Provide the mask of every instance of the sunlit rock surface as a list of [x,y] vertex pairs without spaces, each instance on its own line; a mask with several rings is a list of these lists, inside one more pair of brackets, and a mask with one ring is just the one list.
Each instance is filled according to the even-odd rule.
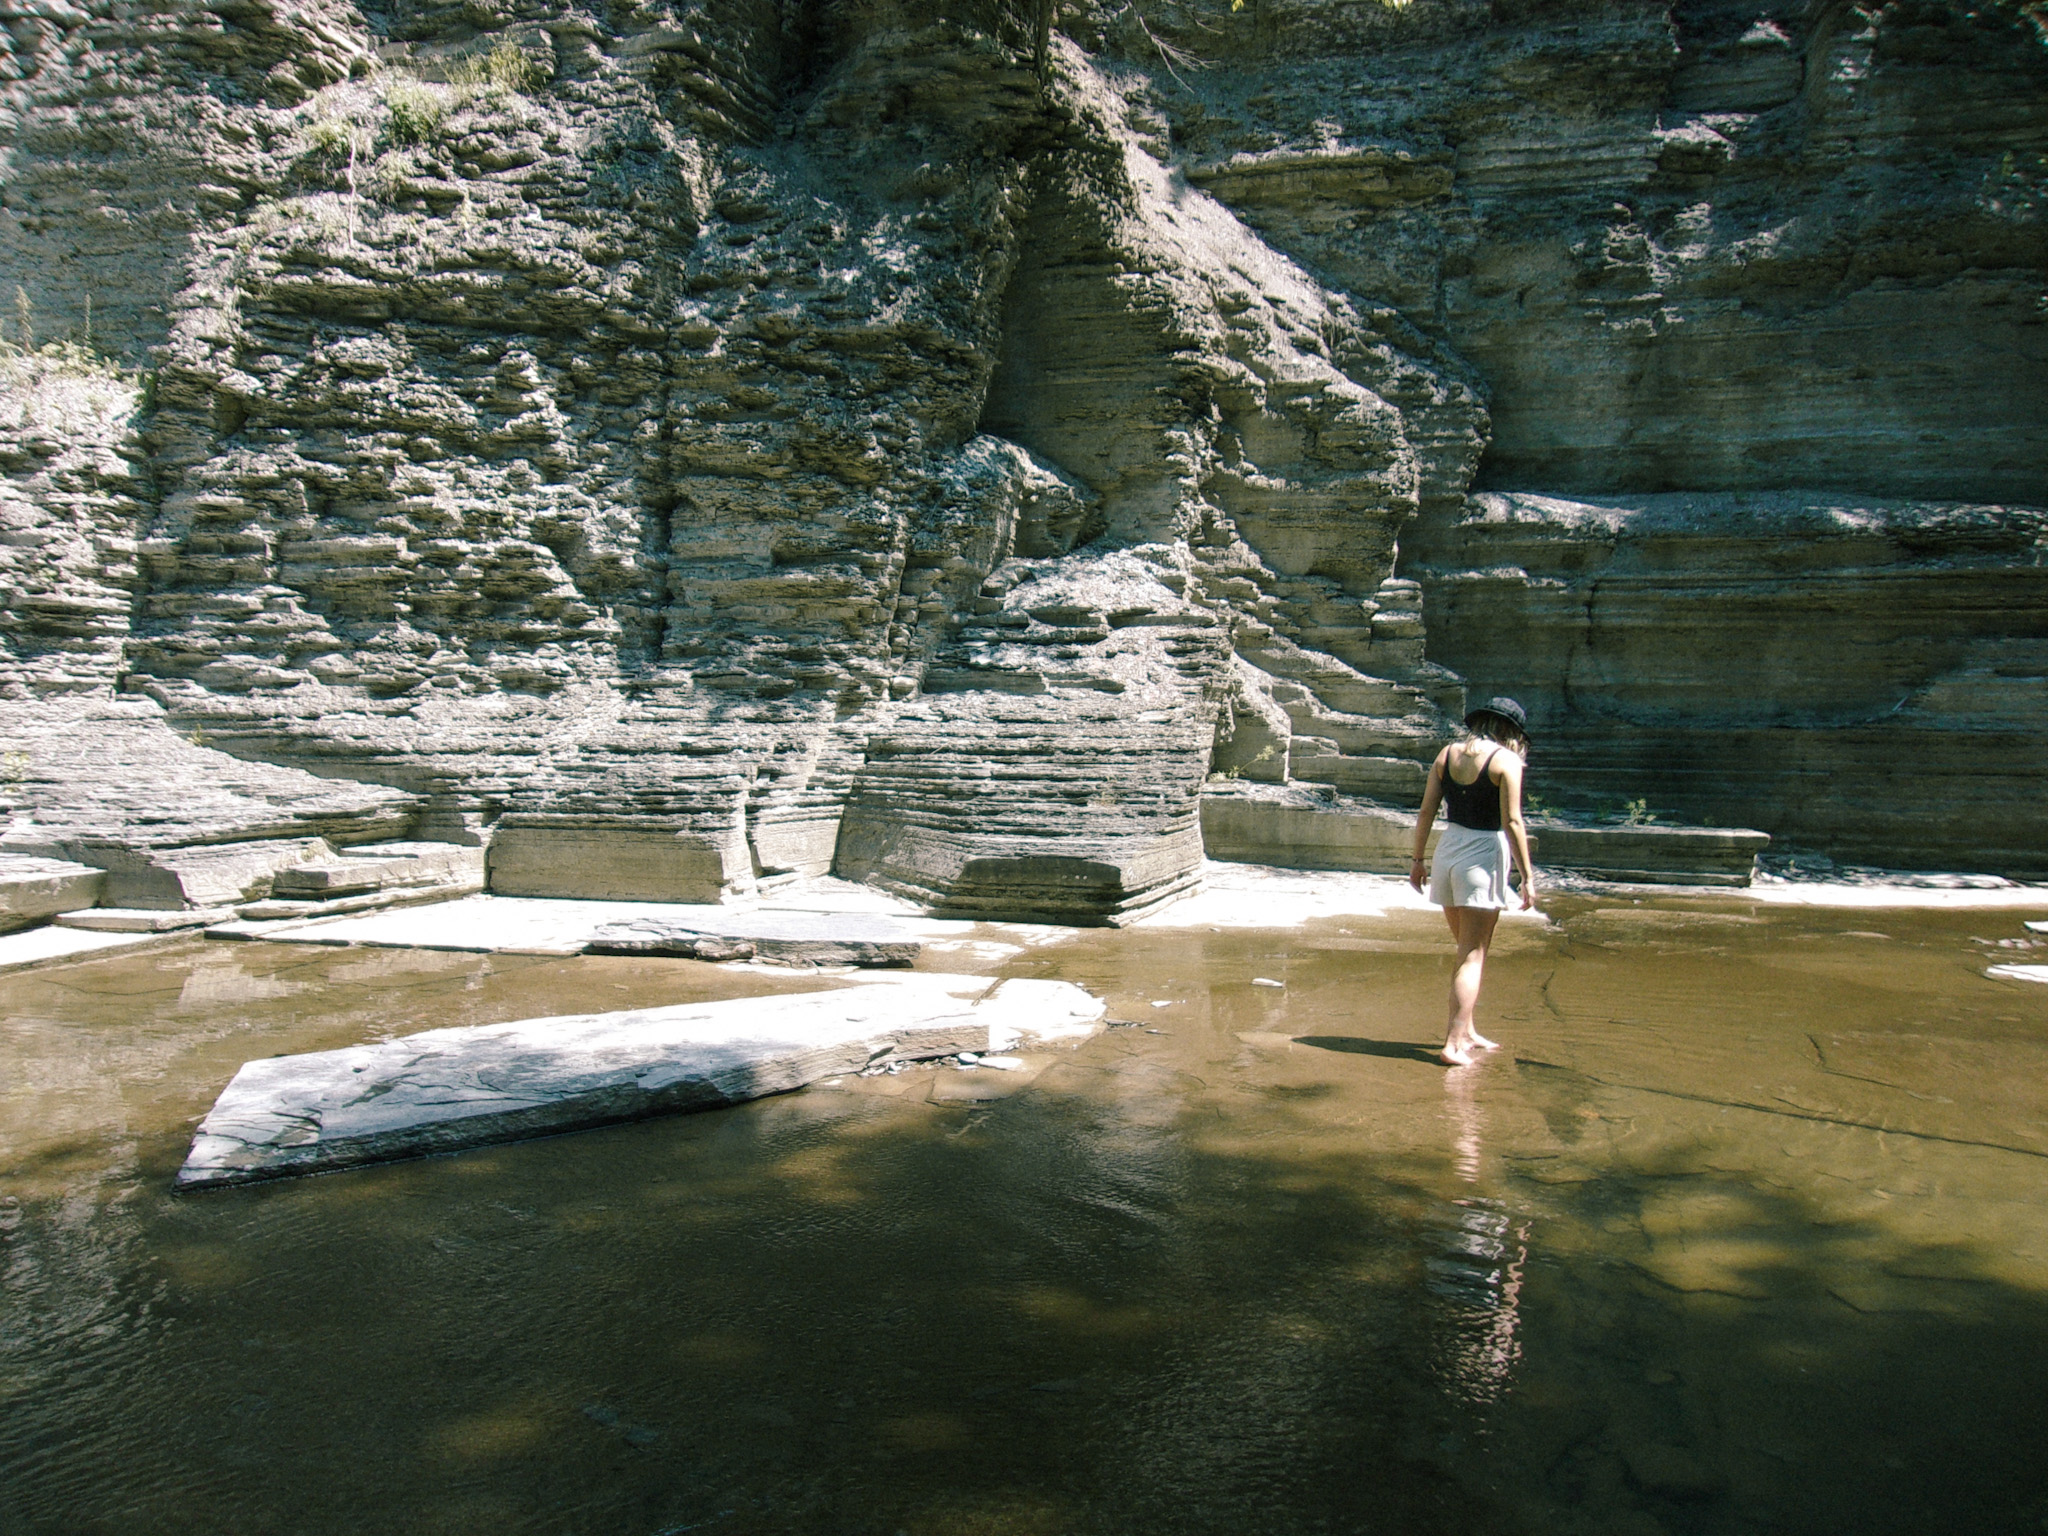
[[342,1050],[261,1059],[244,1064],[201,1125],[176,1183],[188,1188],[304,1174],[741,1102],[884,1061],[1008,1050],[1021,1042],[1073,1040],[1095,1032],[1105,1005],[1069,982],[912,973],[829,991],[431,1031]]
[[[0,254],[24,287],[18,344],[70,337],[131,366],[13,358],[0,376],[0,723],[16,850],[37,856],[292,839],[484,843],[496,891],[713,903],[833,870],[950,914],[1128,922],[1195,883],[1209,775],[1321,787],[1359,809],[1411,803],[1472,682],[1527,697],[1557,804],[1725,819],[1893,863],[2018,862],[2045,845],[2035,797],[1990,764],[2027,725],[2041,629],[2028,618],[2048,411],[2043,288],[2048,51],[2024,7],[1943,0],[1854,8],[1600,0],[1527,8],[1464,0],[797,6],[753,0],[658,0],[629,11],[534,0],[503,8],[277,0],[229,13],[87,0],[23,13],[4,43]],[[1485,547],[1498,498],[1642,508],[1681,494],[1705,510],[1699,537],[1666,539],[1650,514],[1617,522],[1604,555],[1559,537],[1516,578]],[[1888,586],[1858,543],[1716,518],[1703,493],[1803,506],[1978,509],[1886,512],[1919,582]],[[1626,626],[1578,601],[1602,659],[1564,611],[1601,563],[1639,576]],[[1875,645],[1884,663],[1824,720],[1809,706]],[[1843,615],[1822,644],[1790,643],[1816,610]],[[1781,544],[1806,562],[1801,586],[1767,573]]]
[[53,916],[95,906],[103,889],[105,875],[97,869],[63,860],[0,852],[0,933],[30,926]]

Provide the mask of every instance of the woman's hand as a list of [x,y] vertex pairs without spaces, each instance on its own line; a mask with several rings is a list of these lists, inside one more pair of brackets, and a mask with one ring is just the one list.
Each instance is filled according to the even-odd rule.
[[1425,871],[1424,861],[1419,856],[1411,858],[1409,869],[1408,882],[1417,893],[1421,893],[1424,889]]
[[1521,889],[1521,908],[1525,911],[1534,909],[1536,904],[1533,875],[1524,874]]

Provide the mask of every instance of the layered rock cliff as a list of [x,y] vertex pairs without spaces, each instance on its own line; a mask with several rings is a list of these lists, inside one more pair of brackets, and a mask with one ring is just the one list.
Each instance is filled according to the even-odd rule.
[[1261,7],[1235,28],[1194,7],[1172,12],[1171,37],[1220,61],[1171,95],[1191,178],[1328,284],[1381,297],[1469,366],[1488,399],[1492,435],[1467,499],[1406,528],[1402,569],[1427,595],[1433,659],[1532,706],[1540,740],[1536,783],[1553,805],[1594,813],[1644,798],[1658,811],[1761,827],[1808,847],[1891,866],[2048,870],[2048,821],[2025,792],[2048,693],[2048,584],[2040,507],[2048,501],[2048,226],[2043,225],[2048,59],[2039,12],[2021,5],[1692,3]]
[[[1529,697],[1560,803],[1629,794],[1900,862],[2020,864],[2039,818],[2008,768],[2041,659],[2040,492],[2045,49],[2022,10],[1991,7],[1382,3],[817,5],[731,0],[623,5],[0,0],[8,21],[0,249],[30,325],[150,370],[147,378],[33,353],[10,361],[0,707],[20,849],[301,835],[487,840],[497,890],[706,898],[833,867],[949,911],[1122,918],[1187,888],[1202,855],[1197,802],[1212,772],[1408,800],[1461,703],[1464,681]],[[1853,644],[1886,659],[1849,704],[1812,705]],[[1808,783],[1846,763],[1865,786],[1816,811]]]

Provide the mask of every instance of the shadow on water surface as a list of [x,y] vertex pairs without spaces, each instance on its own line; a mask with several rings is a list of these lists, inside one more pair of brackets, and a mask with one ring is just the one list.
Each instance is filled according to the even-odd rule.
[[1348,1036],[1295,1036],[1294,1043],[1327,1051],[1425,1063],[1442,1071],[1446,1067],[1437,1049],[1413,1042],[1375,1040]]
[[[1029,1091],[983,1103],[927,1103],[937,1072],[858,1082],[710,1114],[186,1199],[166,1193],[194,1116],[232,1061],[401,1024],[375,991],[311,989],[174,1024],[75,1021],[9,1038],[43,1065],[35,1137],[10,1132],[0,1208],[0,1532],[968,1533],[2040,1532],[2048,1303],[2028,1272],[2044,1242],[2036,1160],[1832,1123],[1781,1119],[1717,1101],[1761,1056],[1795,1099],[1824,1077],[1779,1031],[1709,1011],[1666,1020],[1659,1038],[1586,1023],[1599,978],[1538,943],[1503,956],[1489,994],[1516,1040],[1546,1058],[1637,1050],[1627,1087],[1503,1059],[1455,1074],[1394,1037],[1440,1009],[1443,963],[1429,955],[1318,960],[1313,933],[1289,945],[1286,994],[1250,993],[1243,975],[1273,973],[1274,938],[1089,937],[1031,960],[1109,994],[1125,1018],[1159,996],[1160,1031],[1117,1030],[1058,1058]],[[473,956],[411,969],[431,1022],[618,989],[619,1007],[673,995],[694,970],[561,960],[488,976]],[[1658,1100],[1647,1062],[1704,1085],[1701,1102]]]

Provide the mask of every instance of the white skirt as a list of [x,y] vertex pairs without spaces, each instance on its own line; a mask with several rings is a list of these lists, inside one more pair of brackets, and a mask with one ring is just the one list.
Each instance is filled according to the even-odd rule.
[[1505,910],[1511,905],[1510,848],[1505,831],[1482,831],[1447,822],[1439,835],[1432,860],[1429,899],[1442,906]]

